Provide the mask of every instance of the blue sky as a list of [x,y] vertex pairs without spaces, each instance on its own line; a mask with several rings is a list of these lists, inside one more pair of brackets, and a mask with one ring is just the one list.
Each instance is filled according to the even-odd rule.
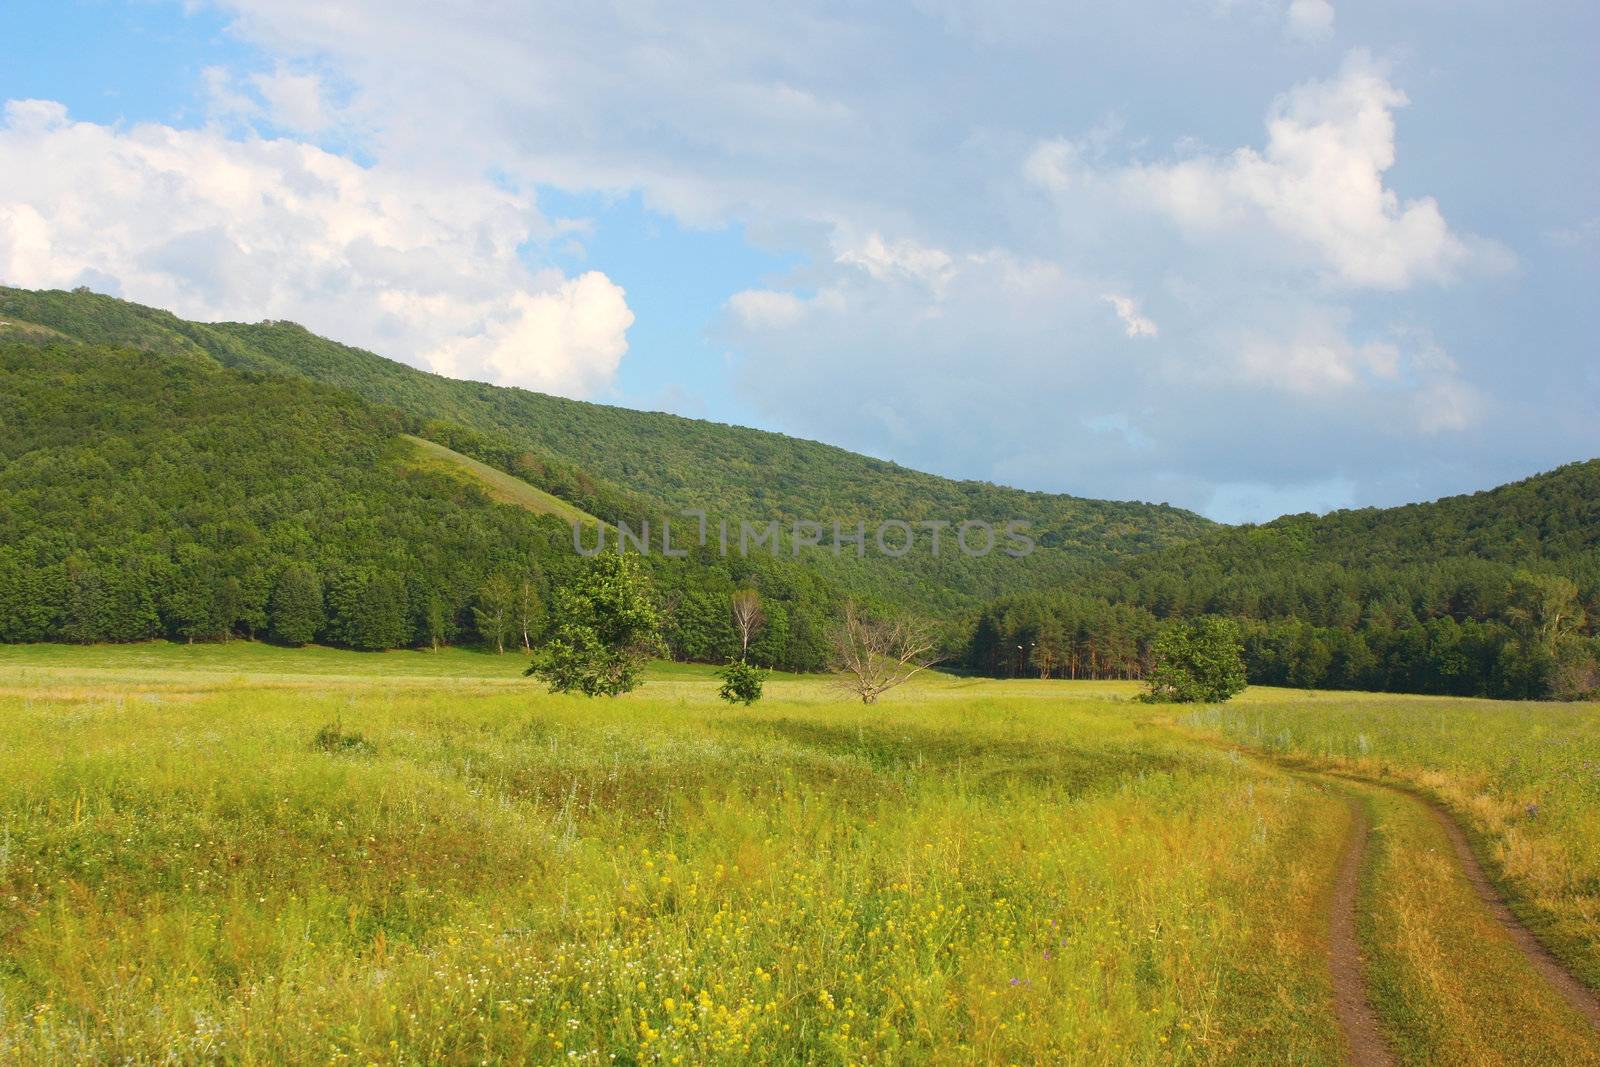
[[129,4],[12,1],[0,91],[0,282],[34,286],[85,285],[201,318],[282,318],[442,373],[782,430],[947,474],[1091,496],[1167,500],[1231,521],[1472,491],[1599,452],[1600,121],[1592,56],[1600,19],[1592,4],[1321,0],[1179,0],[1100,6],[936,0],[884,5],[564,5],[491,0],[444,7],[415,0],[149,0]]

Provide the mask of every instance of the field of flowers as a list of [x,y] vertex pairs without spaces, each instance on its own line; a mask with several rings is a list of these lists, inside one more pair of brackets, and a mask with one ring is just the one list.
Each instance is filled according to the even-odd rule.
[[1158,728],[1118,683],[979,682],[938,676],[895,692],[874,710],[840,700],[821,679],[777,678],[755,709],[724,707],[708,672],[664,667],[640,692],[613,702],[549,696],[518,677],[515,656],[293,652],[244,646],[0,650],[0,1061],[21,1063],[138,1062],[469,1063],[1338,1062],[1341,1050],[1326,977],[1323,897],[1345,828],[1345,801],[1333,791]]

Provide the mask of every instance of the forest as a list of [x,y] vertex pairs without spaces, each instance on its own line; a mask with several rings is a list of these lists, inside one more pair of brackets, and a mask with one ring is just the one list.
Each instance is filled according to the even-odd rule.
[[1074,677],[1143,677],[1151,644],[1164,620],[1210,614],[1243,620],[1246,660],[1252,682],[1306,688],[1355,689],[1519,698],[1593,693],[1600,685],[1596,664],[1600,632],[1600,461],[1589,460],[1491,491],[1405,507],[1291,516],[1261,525],[1219,530],[1190,542],[1096,571],[1068,591],[1003,598],[988,604],[971,623],[962,656],[967,667],[987,673]]
[[690,507],[740,519],[1025,519],[1041,547],[1027,558],[809,552],[727,557],[700,547],[681,560],[652,555],[646,564],[665,611],[669,652],[685,661],[726,662],[739,646],[727,608],[735,589],[759,588],[768,622],[749,650],[755,664],[804,672],[827,665],[827,632],[847,601],[938,620],[947,665],[994,676],[1143,678],[1154,643],[1168,621],[1215,614],[1240,621],[1250,681],[1260,684],[1514,697],[1571,696],[1600,690],[1600,461],[1582,462],[1487,492],[1398,508],[1290,516],[1266,524],[1227,528],[1168,505],[1103,502],[937,478],[828,446],[756,431],[446,379],[317,337],[290,323],[202,324],[92,293],[0,290],[0,566],[0,642],[268,639],[374,649],[470,643],[500,648],[532,644],[545,623],[545,604],[577,563],[566,523],[492,500],[478,483],[414,461],[405,433],[451,449],[609,522],[647,519]]

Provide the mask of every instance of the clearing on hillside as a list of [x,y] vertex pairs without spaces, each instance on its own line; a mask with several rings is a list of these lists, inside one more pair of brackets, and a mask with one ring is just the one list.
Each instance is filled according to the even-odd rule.
[[441,471],[476,485],[495,501],[515,505],[537,514],[549,514],[567,522],[600,523],[599,519],[571,504],[514,476],[437,443],[410,435],[400,435],[415,448],[414,466]]

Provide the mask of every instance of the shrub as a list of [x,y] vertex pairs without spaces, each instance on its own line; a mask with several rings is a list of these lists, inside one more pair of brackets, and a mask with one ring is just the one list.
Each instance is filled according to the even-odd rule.
[[311,746],[314,751],[321,751],[335,754],[358,755],[366,756],[376,753],[376,745],[358,731],[345,731],[339,722],[325,724],[314,737]]
[[736,660],[718,671],[718,676],[724,680],[719,692],[721,698],[731,704],[743,702],[746,706],[752,705],[762,698],[765,676],[765,672],[743,660]]

